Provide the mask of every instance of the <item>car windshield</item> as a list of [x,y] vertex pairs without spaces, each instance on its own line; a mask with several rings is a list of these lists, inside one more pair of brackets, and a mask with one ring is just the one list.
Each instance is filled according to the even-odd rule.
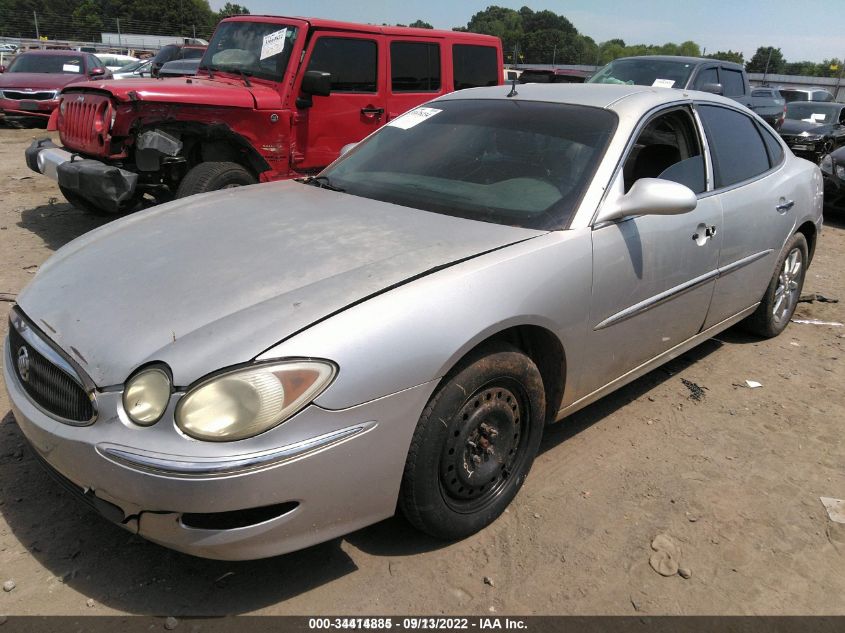
[[14,73],[49,73],[82,74],[84,70],[83,60],[81,56],[58,55],[22,55],[14,60],[7,72]]
[[817,102],[790,102],[786,108],[786,118],[805,121],[820,124],[828,124],[834,122],[838,119],[840,108]]
[[685,87],[693,69],[693,65],[682,61],[660,60],[645,58],[637,59],[620,59],[612,61],[590,78],[587,83],[616,84],[638,85],[681,88]]
[[121,67],[114,72],[118,73],[127,73],[132,72],[140,68],[141,66],[149,63],[149,60],[141,60],[133,62]]
[[339,189],[353,195],[462,218],[536,229],[553,229],[565,227],[585,190],[615,128],[617,117],[607,110],[577,105],[511,100],[446,100],[417,108],[392,121],[321,174],[313,183]]
[[182,58],[187,60],[188,59],[201,59],[205,52],[206,48],[184,48],[182,51]]
[[284,74],[298,31],[296,27],[275,23],[243,21],[222,22],[216,30],[201,62],[200,69],[238,73],[279,82]]

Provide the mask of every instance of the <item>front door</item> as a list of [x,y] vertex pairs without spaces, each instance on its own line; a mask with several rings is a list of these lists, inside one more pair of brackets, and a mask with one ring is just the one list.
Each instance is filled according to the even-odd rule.
[[331,73],[331,94],[327,96],[312,96],[312,106],[299,108],[297,139],[297,146],[292,167],[297,171],[317,171],[337,158],[343,146],[360,140],[386,123],[385,54],[383,42],[365,35],[357,36],[341,33],[321,32],[310,42],[304,66],[307,70]]
[[584,372],[578,390],[580,398],[589,394],[698,333],[706,316],[716,276],[721,240],[722,209],[718,197],[706,196],[706,171],[701,139],[689,108],[675,108],[653,117],[640,133],[615,181],[610,197],[624,195],[639,178],[660,178],[682,183],[699,195],[696,210],[680,215],[642,215],[596,226],[593,231],[593,286],[587,346],[589,370]]

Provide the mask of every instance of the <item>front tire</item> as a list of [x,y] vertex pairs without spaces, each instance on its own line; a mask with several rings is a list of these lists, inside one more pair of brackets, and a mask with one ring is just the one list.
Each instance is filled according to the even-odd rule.
[[205,162],[197,165],[190,170],[181,181],[177,190],[176,198],[181,198],[200,193],[254,184],[257,182],[255,176],[241,165],[231,162]]
[[515,347],[504,343],[481,349],[464,360],[446,377],[425,408],[416,427],[407,459],[400,492],[399,506],[410,523],[420,530],[435,537],[450,540],[464,538],[489,525],[502,513],[517,493],[530,469],[539,446],[545,419],[545,394],[541,374],[532,360]]
[[762,301],[756,310],[746,321],[746,329],[759,336],[769,338],[779,335],[785,328],[793,315],[799,300],[809,259],[807,242],[803,234],[797,232],[788,242],[776,264],[774,272]]

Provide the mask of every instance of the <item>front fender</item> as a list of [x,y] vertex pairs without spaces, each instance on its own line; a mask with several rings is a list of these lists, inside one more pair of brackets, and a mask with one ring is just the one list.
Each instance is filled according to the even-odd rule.
[[[315,401],[317,405],[330,409],[346,408],[440,378],[477,344],[500,331],[519,325],[538,325],[556,334],[563,345],[569,367],[578,367],[588,323],[592,274],[590,229],[553,232],[452,266],[372,298],[316,324],[262,354],[257,360],[288,357],[323,357],[337,362],[340,371],[333,385]],[[566,386],[576,385],[577,371],[567,371]]]

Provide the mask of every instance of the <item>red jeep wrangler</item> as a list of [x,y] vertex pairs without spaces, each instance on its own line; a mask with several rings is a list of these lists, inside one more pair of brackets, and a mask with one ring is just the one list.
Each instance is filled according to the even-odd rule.
[[63,91],[51,124],[59,130],[63,149],[46,140],[35,141],[25,154],[29,167],[56,180],[67,199],[75,205],[99,213],[120,213],[134,209],[146,196],[158,202],[211,190],[314,174],[334,160],[345,145],[358,141],[388,121],[416,105],[456,89],[503,84],[501,43],[497,38],[475,34],[411,28],[362,25],[324,20],[251,15],[226,18],[218,26],[194,78],[146,79],[83,83]]

